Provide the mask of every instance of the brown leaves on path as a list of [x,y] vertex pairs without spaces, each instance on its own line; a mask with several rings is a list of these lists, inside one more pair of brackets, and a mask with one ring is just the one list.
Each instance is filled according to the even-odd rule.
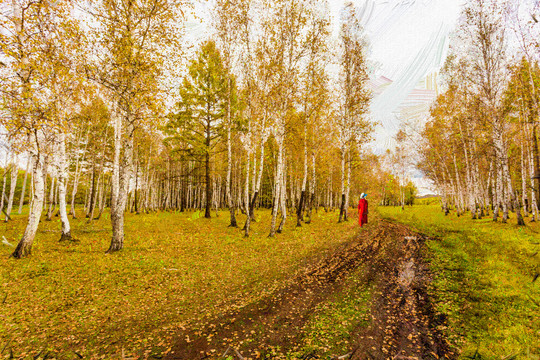
[[366,256],[367,274],[376,285],[376,292],[372,308],[372,323],[369,329],[358,335],[358,345],[351,359],[455,359],[457,355],[441,332],[445,323],[444,316],[436,314],[427,289],[432,277],[429,267],[424,255],[426,237],[413,232],[404,226],[387,221],[381,221],[381,231],[377,237],[377,245],[374,252]]
[[363,273],[364,281],[375,285],[371,315],[373,320],[369,329],[358,329],[359,333],[352,334],[356,340],[356,346],[351,351],[351,359],[451,359],[457,357],[438,329],[444,325],[444,318],[436,316],[426,289],[431,277],[428,265],[423,257],[424,236],[414,233],[404,226],[381,220],[370,225],[355,238],[318,263],[313,265],[298,275],[280,290],[258,302],[211,320],[201,329],[187,329],[179,336],[179,340],[169,355],[168,359],[216,359],[228,356],[241,359],[270,358],[279,359],[292,350],[297,350],[303,335],[302,330],[319,304],[329,300],[344,285],[344,279],[360,267],[364,269]]

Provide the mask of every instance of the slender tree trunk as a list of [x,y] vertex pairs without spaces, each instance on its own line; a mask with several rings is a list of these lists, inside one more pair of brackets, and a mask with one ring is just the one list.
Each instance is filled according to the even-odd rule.
[[340,211],[339,215],[338,224],[342,222],[344,217],[345,207],[345,148],[343,147],[340,152],[341,156],[341,196]]
[[13,162],[12,163],[10,173],[10,191],[9,196],[6,213],[7,214],[5,220],[6,222],[10,219],[11,213],[13,206],[14,197],[17,183],[18,173],[17,162],[17,158],[15,157]]
[[282,190],[283,174],[283,161],[284,163],[283,154],[284,148],[283,144],[284,140],[284,130],[280,125],[279,133],[275,135],[276,140],[278,147],[278,154],[277,167],[276,172],[275,179],[276,194],[274,202],[272,217],[270,230],[269,237],[274,237],[276,232],[276,222],[279,204],[280,204],[280,197],[285,195],[280,193],[284,190]]
[[345,202],[344,217],[344,221],[348,221],[349,199],[350,192],[351,176],[351,169],[352,165],[350,156],[350,152],[348,152],[348,154],[347,159],[348,157],[347,166],[347,179],[345,195]]
[[59,209],[62,226],[62,232],[61,236],[60,241],[72,241],[73,239],[71,234],[71,230],[67,212],[66,196],[67,172],[67,161],[65,141],[65,134],[60,132],[59,139],[59,175],[58,179],[59,193]]
[[7,169],[4,171],[3,178],[2,193],[0,203],[0,210],[1,212],[4,208],[5,204],[5,200],[6,196],[5,194],[7,179]]
[[498,162],[497,156],[495,156],[494,169],[494,173],[492,181],[493,195],[493,202],[494,206],[493,215],[493,220],[494,222],[498,221],[499,214],[500,208],[500,203],[501,193],[502,189],[500,179],[500,172],[499,170],[500,166]]
[[306,198],[306,192],[308,173],[308,159],[307,136],[307,124],[304,124],[304,137],[303,141],[304,149],[304,165],[302,182],[300,199],[299,204],[297,210],[297,227],[301,226],[301,222],[304,221],[303,215]]
[[457,165],[456,155],[454,150],[453,161],[454,159],[454,167],[456,180],[456,184],[458,195],[459,203],[458,201],[457,210],[457,215],[460,216],[461,212],[464,207],[464,203],[463,192],[461,184],[461,181]]
[[46,221],[52,221],[52,217],[55,209],[54,197],[55,191],[55,185],[56,177],[52,176],[51,177],[51,183],[49,193],[49,204],[47,213],[46,217]]
[[311,159],[312,157],[312,175],[310,187],[310,195],[308,211],[307,213],[308,219],[305,223],[311,223],[312,219],[312,211],[314,203],[315,197],[316,175],[316,159],[315,154],[312,150]]
[[88,218],[90,222],[91,221],[93,212],[94,212],[95,202],[97,190],[96,167],[96,161],[94,157],[93,162],[92,170],[91,183],[91,189],[89,192],[89,205],[87,211],[86,218]]
[[[537,124],[535,123],[532,128],[533,151],[533,155],[534,161],[533,160],[535,172],[533,172],[534,176],[540,176],[540,153],[538,144],[537,129]],[[537,188],[536,195],[537,197],[540,193],[540,178],[536,178],[537,184]],[[537,199],[538,201],[538,196]]]
[[282,216],[280,224],[277,230],[277,233],[282,233],[286,220],[287,216],[286,199],[286,187],[287,189],[286,180],[286,166],[284,163],[283,167],[283,171],[279,201],[280,202],[281,214]]
[[211,188],[210,167],[210,156],[209,152],[206,152],[205,157],[205,172],[206,186],[205,195],[206,199],[205,214],[205,218],[211,218],[211,207],[212,193]]
[[228,101],[228,105],[227,114],[228,118],[227,137],[227,167],[226,186],[226,190],[227,205],[229,209],[230,217],[230,223],[229,227],[238,227],[235,215],[235,210],[232,199],[231,179],[232,171],[232,155],[231,132],[231,120],[230,99],[229,95]]
[[246,173],[245,186],[244,190],[245,192],[244,197],[245,207],[247,218],[244,227],[245,232],[244,236],[249,237],[250,222],[251,216],[250,218],[249,207],[250,199],[249,192],[249,188],[250,166],[250,151],[247,151],[246,154],[247,161],[246,162]]
[[521,159],[520,166],[521,164],[522,196],[522,208],[524,213],[524,217],[528,217],[529,215],[528,209],[527,190],[526,180],[527,176],[527,165],[525,159],[524,150],[524,146],[523,144],[520,148],[521,155]]
[[24,205],[25,196],[26,192],[26,189],[28,174],[31,170],[32,164],[31,157],[29,157],[27,163],[25,174],[22,187],[21,195],[19,203],[19,208],[18,212],[19,216],[22,212],[22,209]]

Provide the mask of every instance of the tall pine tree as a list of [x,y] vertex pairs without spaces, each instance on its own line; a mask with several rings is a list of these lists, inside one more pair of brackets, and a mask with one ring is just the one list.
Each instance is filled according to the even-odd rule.
[[225,129],[225,117],[228,104],[229,84],[234,87],[234,81],[229,81],[223,61],[214,41],[210,40],[203,43],[195,59],[190,64],[188,74],[184,79],[180,91],[180,100],[177,106],[178,111],[171,115],[165,131],[170,135],[168,139],[178,151],[183,152],[204,162],[206,195],[205,218],[211,218],[210,212],[212,196],[211,179],[211,160],[214,153],[223,136]]

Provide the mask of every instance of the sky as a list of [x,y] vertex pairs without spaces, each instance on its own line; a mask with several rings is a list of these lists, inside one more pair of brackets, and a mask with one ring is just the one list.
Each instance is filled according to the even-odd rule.
[[[355,0],[356,5],[363,11],[363,19],[365,31],[370,44],[370,60],[376,64],[376,69],[373,75],[375,79],[383,76],[393,82],[372,100],[371,118],[380,123],[376,133],[375,150],[380,152],[393,147],[393,137],[397,131],[401,120],[394,114],[412,91],[429,73],[437,72],[445,61],[448,45],[448,36],[454,29],[461,10],[460,0]],[[332,1],[333,12],[339,12],[340,1]]]

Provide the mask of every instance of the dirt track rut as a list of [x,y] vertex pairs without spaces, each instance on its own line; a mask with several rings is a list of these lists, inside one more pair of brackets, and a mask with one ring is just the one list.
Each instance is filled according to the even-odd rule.
[[[179,335],[179,339],[168,358],[190,360],[223,358],[224,352],[237,359],[282,358],[274,352],[277,347],[283,355],[302,340],[302,327],[310,318],[318,304],[329,300],[332,295],[342,287],[343,280],[361,267],[364,280],[376,286],[371,311],[372,321],[369,327],[351,335],[354,345],[347,357],[355,359],[454,359],[456,355],[439,330],[444,324],[444,318],[436,316],[427,289],[431,276],[428,264],[424,258],[425,237],[410,230],[404,226],[383,220],[371,224],[357,237],[338,249],[334,253],[297,276],[288,286],[257,303],[251,304],[234,313],[228,313],[206,325],[203,330],[188,329]],[[309,358],[318,358],[311,354]]]

